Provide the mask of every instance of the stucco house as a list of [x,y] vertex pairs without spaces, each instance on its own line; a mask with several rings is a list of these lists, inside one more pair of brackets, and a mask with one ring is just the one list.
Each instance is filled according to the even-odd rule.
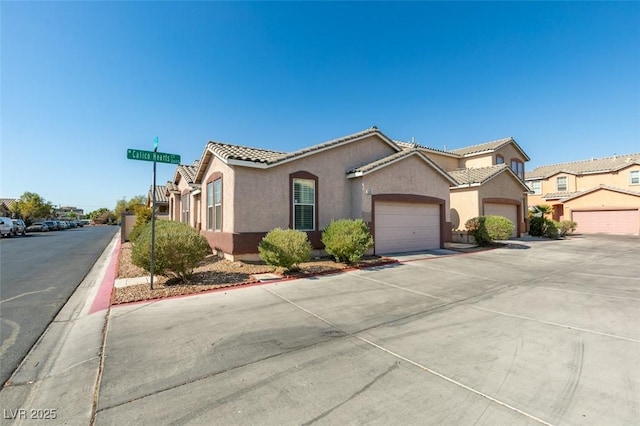
[[[167,187],[164,185],[156,185],[155,188],[156,218],[161,219],[169,219],[169,202],[167,194]],[[151,184],[147,195],[147,199],[146,206],[151,208],[153,203],[153,186]]]
[[200,159],[193,164],[177,166],[173,181],[167,182],[166,189],[171,219],[188,223],[204,234],[214,250],[230,259],[251,259],[257,257],[257,245],[267,232],[276,227],[298,229],[306,232],[315,249],[321,249],[321,231],[331,220],[345,218],[361,218],[368,223],[375,240],[374,253],[382,254],[444,247],[444,241],[451,241],[452,229],[462,228],[469,218],[484,214],[500,214],[509,218],[517,225],[513,236],[526,232],[526,187],[523,182],[524,164],[529,159],[512,137],[458,150],[446,151],[390,139],[377,128],[372,128],[293,152],[282,152],[212,141],[207,144]]
[[[196,167],[195,175],[190,175],[191,169],[179,166],[169,193],[169,203],[173,206],[172,217],[190,223],[205,235],[213,249],[228,258],[237,259],[256,258],[258,243],[267,232],[275,227],[298,229],[306,232],[315,249],[321,249],[321,230],[334,219],[361,218],[368,223],[375,239],[374,251],[379,254],[442,247],[451,232],[450,218],[449,187],[458,183],[419,149],[400,146],[376,128],[372,128],[293,152],[282,152],[209,141]],[[183,207],[190,194],[189,207]]]
[[524,182],[525,164],[530,158],[512,137],[508,137],[485,143],[448,151],[424,147],[421,148],[424,153],[447,171],[456,182],[450,189],[452,228],[463,229],[467,220],[478,216],[489,215],[503,216],[511,220],[514,225],[513,238],[528,232],[527,197],[528,188]]
[[543,204],[553,206],[552,219],[557,220],[569,219],[577,222],[577,233],[606,233],[640,235],[640,153],[594,158],[586,160],[541,166],[526,174],[526,182],[531,190],[528,201],[531,206]]

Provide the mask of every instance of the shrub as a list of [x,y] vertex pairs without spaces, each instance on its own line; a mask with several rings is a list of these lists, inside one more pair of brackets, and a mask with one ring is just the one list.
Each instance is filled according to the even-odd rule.
[[[177,277],[184,282],[192,275],[194,267],[208,255],[211,251],[206,239],[188,224],[179,222],[163,220],[155,223],[154,274]],[[137,239],[132,242],[132,263],[150,272],[151,242],[151,223],[147,223],[142,229]]]
[[145,225],[151,221],[151,208],[144,206],[136,206],[135,211],[136,218],[136,222],[133,227],[129,235],[129,241],[135,241],[140,235]]
[[311,245],[307,238],[306,233],[299,231],[290,229],[284,230],[280,228],[275,228],[266,235],[259,244],[258,248],[260,257],[265,263],[274,266],[282,267],[288,270],[293,268],[303,262],[309,260],[311,251]]
[[577,223],[573,221],[569,220],[563,220],[556,225],[559,232],[560,236],[564,236],[573,233],[577,227]]
[[489,237],[491,241],[498,240],[505,240],[510,238],[513,232],[514,228],[514,224],[508,219],[502,216],[494,216],[490,215],[485,217],[485,226]]
[[544,235],[545,237],[553,239],[558,238],[559,233],[558,231],[558,227],[556,226],[560,223],[550,220],[547,219],[545,222],[546,227],[545,225]]
[[530,218],[529,234],[533,236],[544,236],[546,228],[546,223],[548,220],[541,216],[537,217],[534,216]]
[[480,216],[468,220],[465,224],[465,228],[469,234],[473,236],[477,244],[481,246],[486,246],[491,244],[492,242],[491,238],[490,238],[485,225],[486,219],[484,216]]
[[322,234],[321,240],[325,247],[326,252],[334,257],[336,261],[351,262],[356,262],[360,260],[368,249],[372,247],[374,242],[369,229],[365,222],[361,219],[352,220],[348,219],[340,219],[342,220],[333,221],[326,227]]

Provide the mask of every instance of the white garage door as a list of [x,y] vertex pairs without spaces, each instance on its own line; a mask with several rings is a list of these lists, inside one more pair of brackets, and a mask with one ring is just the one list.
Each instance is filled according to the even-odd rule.
[[424,204],[389,202],[377,202],[375,206],[375,254],[385,254],[406,252],[440,248],[440,206],[436,204]]
[[518,237],[518,217],[517,213],[518,205],[505,204],[487,203],[484,206],[484,215],[487,216],[489,215],[502,216],[508,219],[513,223],[514,229],[511,237]]
[[638,210],[619,210],[597,211],[572,211],[572,220],[577,223],[577,227],[576,232],[585,234],[594,233],[627,234],[638,235],[640,232],[640,215]]

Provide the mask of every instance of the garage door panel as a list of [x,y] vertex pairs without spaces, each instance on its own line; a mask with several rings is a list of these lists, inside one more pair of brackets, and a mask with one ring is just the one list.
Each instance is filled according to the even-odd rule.
[[486,203],[484,207],[484,215],[486,216],[490,215],[501,216],[506,218],[510,220],[514,225],[514,229],[511,236],[516,238],[518,235],[518,217],[517,213],[518,205],[508,204]]
[[585,234],[594,233],[621,234],[639,235],[640,231],[640,214],[637,209],[632,210],[604,210],[582,211],[572,211],[572,220],[577,223],[576,232]]
[[376,253],[380,254],[404,252],[440,248],[440,207],[436,204],[420,204],[380,202],[376,203],[375,224],[375,241]]

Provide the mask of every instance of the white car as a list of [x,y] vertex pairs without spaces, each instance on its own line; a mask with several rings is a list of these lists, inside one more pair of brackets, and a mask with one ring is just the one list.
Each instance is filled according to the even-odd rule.
[[14,234],[14,226],[11,218],[7,217],[0,217],[0,234],[2,237],[13,236]]

